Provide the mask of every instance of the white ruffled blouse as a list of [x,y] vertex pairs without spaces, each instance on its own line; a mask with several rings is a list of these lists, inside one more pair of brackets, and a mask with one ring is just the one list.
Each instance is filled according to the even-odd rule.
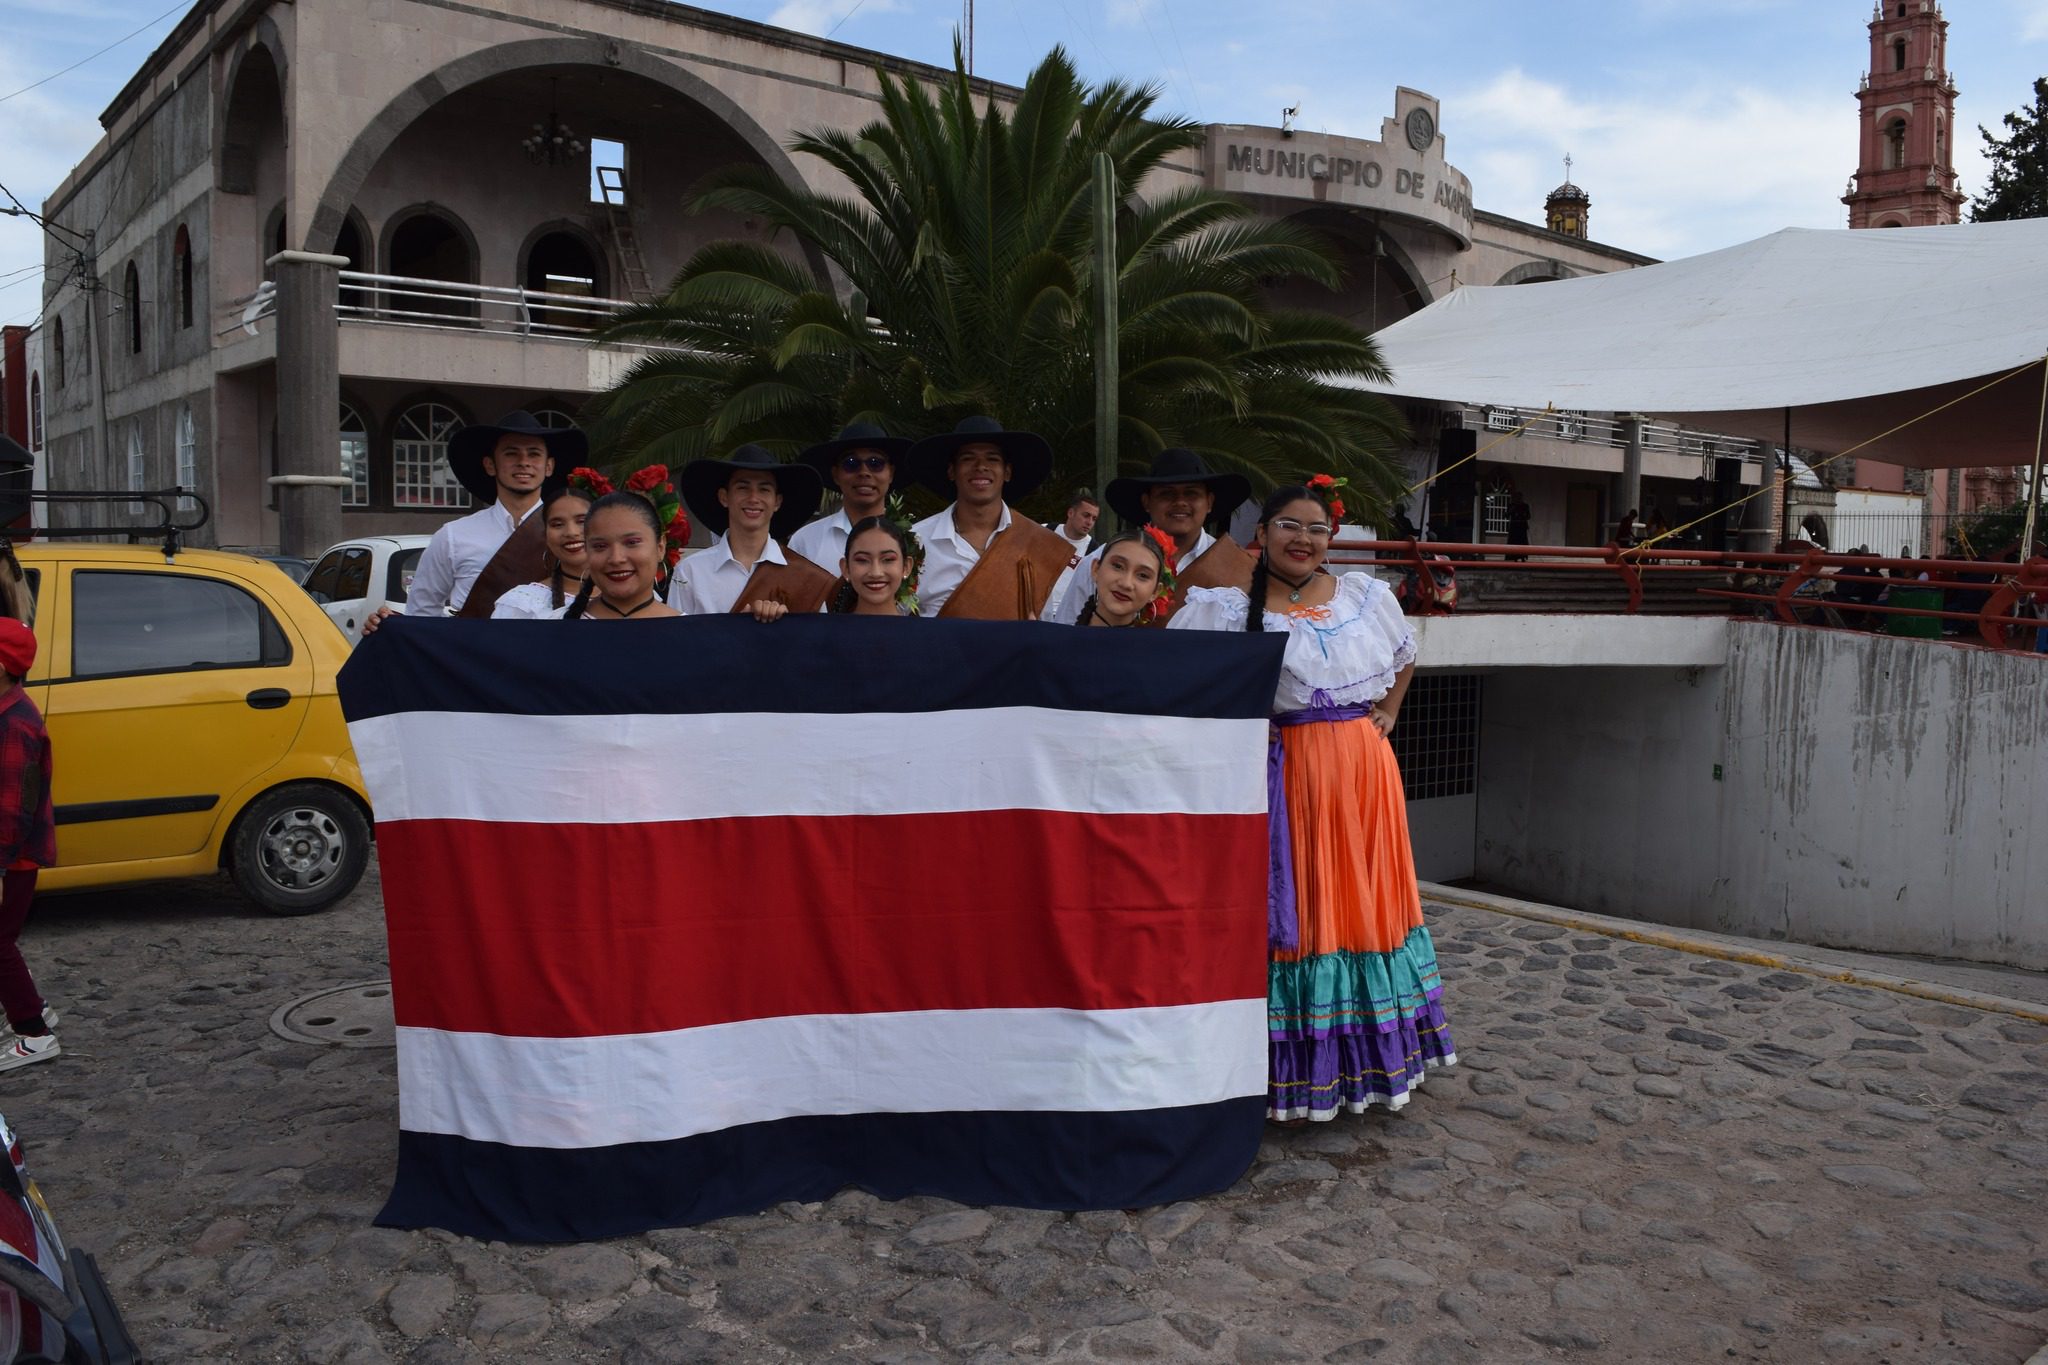
[[519,585],[505,591],[495,602],[492,613],[492,619],[560,619],[563,609],[554,607],[552,585],[537,582]]
[[[1288,634],[1273,711],[1279,713],[1319,706],[1358,706],[1386,695],[1400,670],[1416,661],[1416,648],[1412,630],[1391,590],[1369,573],[1340,574],[1335,597],[1308,613],[1293,615],[1269,611],[1264,614],[1264,630]],[[1249,603],[1247,595],[1237,588],[1193,588],[1168,623],[1168,629],[1245,630]]]

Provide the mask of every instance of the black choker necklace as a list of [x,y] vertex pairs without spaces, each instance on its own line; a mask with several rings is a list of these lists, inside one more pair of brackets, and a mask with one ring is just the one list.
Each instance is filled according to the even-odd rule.
[[1302,592],[1315,577],[1314,571],[1297,582],[1286,577],[1268,564],[1267,571],[1269,577],[1277,579],[1291,589],[1288,599],[1290,603],[1300,603]]
[[621,619],[627,619],[656,604],[660,599],[659,594],[651,594],[647,600],[638,604],[629,610],[621,611],[617,608],[607,599],[600,598],[600,602],[608,609],[613,611]]

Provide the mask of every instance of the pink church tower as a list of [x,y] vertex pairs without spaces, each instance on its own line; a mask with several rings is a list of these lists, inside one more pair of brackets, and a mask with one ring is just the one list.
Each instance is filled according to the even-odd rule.
[[1946,64],[1947,23],[1936,0],[1878,0],[1869,23],[1870,68],[1859,84],[1860,124],[1860,166],[1843,200],[1848,207],[1850,228],[1920,226],[1956,223],[1965,197],[1957,187],[1953,166],[1955,84]]

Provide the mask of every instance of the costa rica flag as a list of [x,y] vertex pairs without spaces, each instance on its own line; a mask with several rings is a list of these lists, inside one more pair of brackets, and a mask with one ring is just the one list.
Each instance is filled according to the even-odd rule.
[[792,618],[770,625],[739,617],[620,623],[396,620],[364,642],[339,679],[353,745],[375,808],[396,1017],[400,1137],[396,1184],[379,1222],[527,1242],[594,1239],[826,1198],[843,1188],[1055,1209],[1129,1208],[1226,1189],[1256,1153],[1266,1101],[1266,720],[1279,666],[1282,637],[1057,628],[1041,624]]

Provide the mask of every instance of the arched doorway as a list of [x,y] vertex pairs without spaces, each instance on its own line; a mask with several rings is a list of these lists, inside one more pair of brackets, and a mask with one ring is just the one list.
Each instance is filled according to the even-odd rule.
[[[473,239],[459,221],[443,210],[422,208],[403,216],[388,232],[385,253],[389,275],[421,281],[460,284],[476,284],[476,255]],[[388,311],[402,317],[408,313],[453,317],[472,317],[475,313],[475,299],[427,287],[389,286]]]
[[[595,241],[579,230],[565,226],[555,226],[541,232],[529,245],[524,254],[523,287],[531,292],[592,298],[610,298],[604,254]],[[587,331],[595,319],[589,314],[572,309],[534,309],[531,323],[538,329]]]
[[[215,182],[221,194],[213,210],[210,231],[219,248],[217,283],[224,298],[238,298],[254,289],[266,275],[264,261],[282,247],[282,202],[285,192],[285,150],[284,75],[274,48],[258,36],[237,58],[228,76],[215,156]],[[255,26],[261,30],[271,22],[266,18]],[[271,205],[281,206],[273,218]]]
[[1369,334],[1394,323],[1423,307],[1429,299],[1406,263],[1406,252],[1367,216],[1348,209],[1324,207],[1292,215],[1291,220],[1318,233],[1336,246],[1343,282],[1335,292],[1302,281],[1269,290],[1269,300],[1278,306],[1336,314]]
[[[332,254],[345,258],[348,263],[343,269],[354,272],[368,272],[374,269],[368,253],[368,236],[358,215],[352,210],[345,220],[332,248]],[[344,282],[339,289],[339,305],[345,313],[366,311],[372,304],[371,292],[359,286]]]

